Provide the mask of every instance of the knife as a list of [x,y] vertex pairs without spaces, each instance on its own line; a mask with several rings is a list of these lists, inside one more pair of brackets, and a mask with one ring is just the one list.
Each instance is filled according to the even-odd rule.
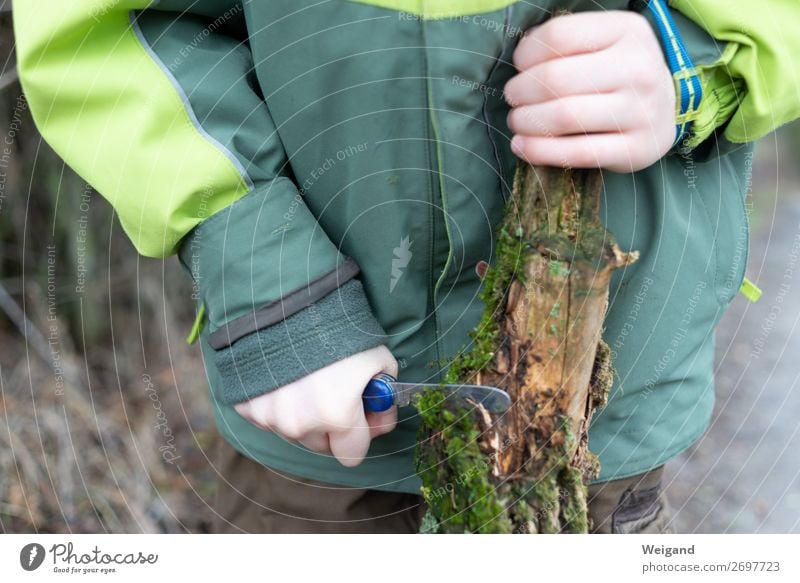
[[366,412],[384,412],[394,405],[403,406],[409,405],[413,396],[431,387],[437,387],[449,392],[446,397],[467,406],[474,406],[480,402],[490,413],[501,414],[508,410],[512,404],[510,396],[504,391],[498,388],[490,386],[428,383],[416,383],[398,382],[396,378],[386,373],[382,373],[373,377],[367,385],[362,395],[362,399]]

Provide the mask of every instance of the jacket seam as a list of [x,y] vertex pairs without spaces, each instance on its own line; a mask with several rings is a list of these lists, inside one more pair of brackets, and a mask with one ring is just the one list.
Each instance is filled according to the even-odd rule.
[[190,124],[201,137],[222,153],[231,165],[237,172],[248,190],[254,189],[254,182],[242,164],[230,150],[205,130],[196,115],[187,94],[176,78],[155,51],[145,36],[138,22],[137,10],[130,10],[129,19],[134,36],[138,41],[141,47],[149,57],[158,67],[173,87],[181,103]]
[[441,141],[433,105],[434,103],[433,87],[428,79],[429,107],[429,114],[436,144],[435,150],[436,170],[442,208],[443,221],[448,243],[448,251],[444,266],[436,281],[434,288],[434,304],[436,304],[436,299],[440,288],[450,269],[453,256],[452,236],[449,224],[449,215],[447,207],[447,198],[445,185],[444,160],[444,154],[440,145]]
[[718,273],[720,268],[718,232],[719,230],[719,221],[715,226],[702,195],[697,188],[697,198],[701,206],[707,222],[713,233],[713,257],[714,261],[713,278],[713,282],[714,296],[717,303],[718,307],[724,307],[720,298],[720,293],[718,285]]
[[235,319],[210,333],[208,339],[209,345],[216,350],[224,349],[245,336],[279,322],[299,312],[339,288],[344,283],[354,278],[360,271],[358,265],[352,258],[347,258],[344,262],[315,280],[301,286],[278,299],[268,302],[252,312]]
[[362,312],[348,318],[346,323],[333,325],[329,327],[322,326],[311,329],[305,334],[300,334],[287,345],[283,345],[274,350],[264,349],[264,342],[259,342],[261,349],[259,353],[252,352],[246,353],[254,358],[238,357],[233,359],[234,368],[238,371],[239,366],[246,367],[248,362],[270,358],[280,357],[289,354],[294,354],[296,357],[296,349],[316,340],[320,332],[333,333],[344,331],[353,328],[352,324],[357,324],[371,319],[371,314],[368,312]]
[[[504,168],[499,146],[493,132],[493,128],[488,113],[489,93],[487,90],[484,94],[482,113],[488,137],[491,142],[497,166],[498,177],[500,185],[500,190],[505,203],[508,199],[511,192],[507,192],[507,182],[503,174]],[[493,64],[487,76],[485,84],[488,88],[490,81],[498,69],[506,49],[506,35],[510,22],[513,5],[508,5],[505,10],[504,21],[504,25],[501,31],[501,46],[499,54],[495,58]]]
[[[738,217],[743,223],[744,234],[743,249],[736,278],[732,280],[730,290],[726,285],[724,288],[726,292],[723,303],[723,298],[718,298],[721,309],[725,310],[740,291],[746,278],[746,274],[749,257],[749,248],[751,236],[750,227],[750,218],[747,211],[746,200],[749,193],[746,184],[743,192],[740,190],[736,192],[738,200]],[[738,187],[740,183],[737,176],[736,182]],[[727,165],[730,171],[730,163],[728,160]],[[727,284],[727,275],[724,279],[725,284]]]
[[[449,222],[449,216],[447,208],[447,199],[445,183],[444,160],[444,155],[441,145],[441,136],[438,129],[434,104],[433,86],[430,80],[430,74],[427,74],[426,79],[429,124],[433,133],[435,144],[434,155],[435,159],[436,183],[438,187],[441,204],[441,212],[448,246],[445,264],[437,278],[433,290],[433,307],[436,325],[436,345],[437,367],[442,368],[442,358],[440,342],[440,328],[438,298],[438,292],[448,273],[453,257],[453,245]],[[427,46],[427,39],[423,43]],[[426,47],[426,61],[427,63],[427,49]]]
[[226,211],[230,211],[237,205],[242,205],[261,193],[268,193],[270,189],[276,186],[276,183],[285,181],[289,183],[291,188],[297,190],[297,185],[289,178],[285,176],[276,176],[263,184],[254,187],[245,194],[227,206],[220,209],[209,216],[196,225],[195,229],[199,231],[222,220],[226,216]]
[[441,359],[439,343],[439,317],[435,299],[434,273],[435,255],[435,223],[436,203],[434,196],[433,155],[431,147],[431,122],[430,109],[432,105],[429,92],[430,76],[427,49],[425,23],[420,20],[419,27],[421,38],[423,65],[425,71],[424,80],[424,92],[427,105],[424,125],[425,133],[424,145],[426,156],[426,162],[429,167],[429,176],[426,181],[429,198],[429,211],[428,215],[429,227],[429,253],[427,287],[428,285],[428,299],[434,326],[434,350],[437,363]]

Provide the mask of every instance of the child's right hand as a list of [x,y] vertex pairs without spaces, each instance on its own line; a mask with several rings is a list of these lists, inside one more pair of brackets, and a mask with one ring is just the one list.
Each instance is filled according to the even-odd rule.
[[337,361],[298,380],[246,402],[235,405],[235,410],[243,417],[261,429],[277,433],[289,440],[296,441],[310,449],[322,453],[333,454],[342,465],[350,467],[359,465],[363,461],[372,439],[394,430],[397,420],[397,407],[381,413],[364,412],[362,394],[369,380],[382,371],[397,377],[397,362],[385,346],[379,346]]

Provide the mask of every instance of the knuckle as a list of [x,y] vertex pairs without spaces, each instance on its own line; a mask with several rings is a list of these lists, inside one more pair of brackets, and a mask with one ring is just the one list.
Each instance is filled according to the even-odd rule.
[[640,121],[642,126],[649,128],[657,128],[661,126],[666,122],[670,127],[673,127],[674,115],[674,102],[664,99],[654,94],[650,99],[646,100],[641,107],[636,108],[635,112],[636,118]]
[[570,129],[574,124],[577,118],[579,128],[580,126],[581,128],[580,119],[576,117],[571,108],[563,102],[558,102],[553,108],[551,116],[551,124],[556,131],[562,131]]
[[251,416],[251,412],[252,404],[248,401],[238,403],[234,405],[234,410],[240,415],[244,417]]
[[659,70],[655,67],[650,65],[640,64],[638,67],[638,74],[639,84],[644,91],[651,93],[660,86]]
[[386,368],[391,376],[397,377],[399,368],[398,362],[391,356],[386,366]]
[[280,431],[290,440],[297,441],[305,437],[310,432],[312,425],[308,416],[301,414],[296,410],[287,414],[281,424]]
[[559,70],[559,61],[553,61],[543,64],[536,73],[535,81],[541,86],[545,95],[551,97],[558,97],[564,93],[566,76]]
[[279,424],[278,430],[281,434],[288,439],[293,441],[297,441],[303,437],[303,433],[299,429],[294,423],[293,421],[284,421]]
[[649,127],[650,123],[662,112],[653,109],[650,104],[650,100],[646,97],[642,97],[640,100],[629,104],[626,110],[614,113],[614,119],[618,122],[624,119],[628,129],[636,129],[644,127]]
[[293,441],[300,441],[308,436],[308,431],[301,426],[297,425],[293,425],[288,429],[290,430],[284,434],[289,439]]
[[270,427],[272,420],[271,410],[270,407],[263,406],[259,407],[251,407],[248,410],[248,414],[253,421],[258,425],[265,428]]

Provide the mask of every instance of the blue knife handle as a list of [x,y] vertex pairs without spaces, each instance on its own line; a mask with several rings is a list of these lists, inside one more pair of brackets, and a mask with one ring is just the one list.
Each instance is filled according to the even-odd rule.
[[367,385],[362,395],[362,399],[365,411],[370,412],[382,412],[391,408],[394,404],[394,392],[389,383],[395,382],[397,379],[390,375],[385,373],[381,373],[373,377]]

